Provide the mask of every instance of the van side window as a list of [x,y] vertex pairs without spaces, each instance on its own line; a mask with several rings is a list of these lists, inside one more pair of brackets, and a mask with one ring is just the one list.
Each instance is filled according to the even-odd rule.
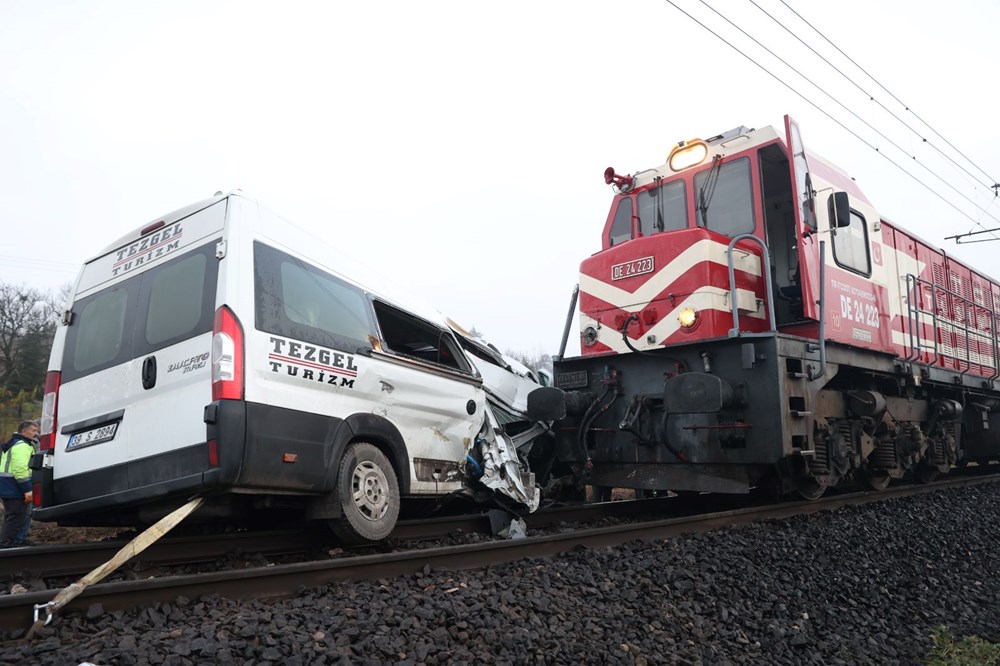
[[472,372],[471,366],[460,350],[450,333],[414,316],[376,300],[373,304],[382,336],[388,349],[398,354],[468,373]]
[[375,334],[366,297],[362,290],[299,259],[255,241],[254,246],[255,263],[256,329],[321,345],[352,351],[362,348],[370,348],[369,338]]

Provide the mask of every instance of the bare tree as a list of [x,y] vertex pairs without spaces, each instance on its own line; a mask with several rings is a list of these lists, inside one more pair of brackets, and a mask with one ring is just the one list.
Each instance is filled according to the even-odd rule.
[[545,370],[551,373],[553,366],[551,355],[537,351],[532,354],[507,349],[506,354],[511,357],[514,358],[530,369],[536,372],[539,370]]
[[45,367],[58,313],[63,306],[57,302],[60,297],[50,292],[8,283],[0,283],[0,385],[14,391],[35,389],[44,382]]

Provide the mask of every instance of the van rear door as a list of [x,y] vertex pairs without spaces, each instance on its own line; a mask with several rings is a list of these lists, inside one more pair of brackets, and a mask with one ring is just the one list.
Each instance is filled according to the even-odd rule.
[[[53,473],[55,505],[148,487],[163,481],[199,480],[208,462],[203,409],[211,401],[210,352],[219,267],[219,245],[226,218],[227,199],[215,198],[172,214],[85,266],[77,287],[61,365],[62,377],[59,398],[59,431],[55,443]],[[150,495],[165,490],[150,488]]]

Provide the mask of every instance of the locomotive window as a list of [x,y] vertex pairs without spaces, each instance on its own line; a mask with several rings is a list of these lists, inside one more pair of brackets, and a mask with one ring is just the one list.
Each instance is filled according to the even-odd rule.
[[805,152],[797,123],[790,123],[790,136],[792,144],[793,161],[798,202],[799,213],[803,224],[812,229],[816,229],[816,217],[814,207],[814,200],[811,181]]
[[838,228],[833,230],[833,253],[836,263],[843,268],[868,276],[871,272],[868,244],[867,226],[864,218],[852,209],[849,227]]
[[696,207],[698,211],[698,225],[729,236],[752,232],[755,227],[753,208],[750,162],[748,157],[720,164],[716,164],[695,176]]
[[620,200],[612,224],[609,235],[609,246],[613,246],[630,239],[632,234],[631,228],[632,208],[632,199],[627,197]]
[[659,232],[683,229],[687,226],[687,213],[685,184],[683,180],[677,180],[641,193],[637,195],[639,226],[639,231],[642,236],[648,236]]

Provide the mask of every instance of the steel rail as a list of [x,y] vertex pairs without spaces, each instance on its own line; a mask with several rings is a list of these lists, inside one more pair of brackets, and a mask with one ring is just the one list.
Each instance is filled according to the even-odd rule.
[[[390,553],[218,572],[183,575],[94,585],[69,604],[68,608],[79,610],[97,602],[106,610],[122,610],[155,602],[172,601],[181,596],[192,598],[213,594],[234,598],[260,598],[288,596],[301,587],[315,587],[338,581],[370,579],[412,574],[428,566],[437,569],[462,570],[509,562],[524,558],[552,556],[581,546],[591,548],[612,546],[635,540],[650,540],[732,526],[838,509],[842,507],[1000,481],[1000,474],[952,479],[929,485],[891,487],[885,490],[845,494],[814,501],[795,502],[606,527],[577,530],[515,540],[491,541],[465,545],[409,550]],[[52,590],[0,597],[0,626],[8,629],[27,628],[32,623],[34,605],[47,603],[53,596]]]
[[[128,563],[132,571],[210,562],[238,553],[271,556],[291,555],[340,546],[326,526],[308,527],[276,531],[254,531],[215,535],[172,537],[161,539]],[[0,550],[0,581],[8,581],[26,572],[33,578],[50,579],[82,575],[107,561],[128,542],[116,540],[77,544],[57,544]],[[524,517],[529,530],[562,523],[577,523],[604,518],[656,514],[683,515],[735,507],[747,501],[742,497],[705,495],[695,506],[672,497],[598,504],[583,504],[549,507]],[[493,528],[488,514],[479,513],[400,521],[390,538],[405,541],[440,538],[456,532],[492,534]]]

